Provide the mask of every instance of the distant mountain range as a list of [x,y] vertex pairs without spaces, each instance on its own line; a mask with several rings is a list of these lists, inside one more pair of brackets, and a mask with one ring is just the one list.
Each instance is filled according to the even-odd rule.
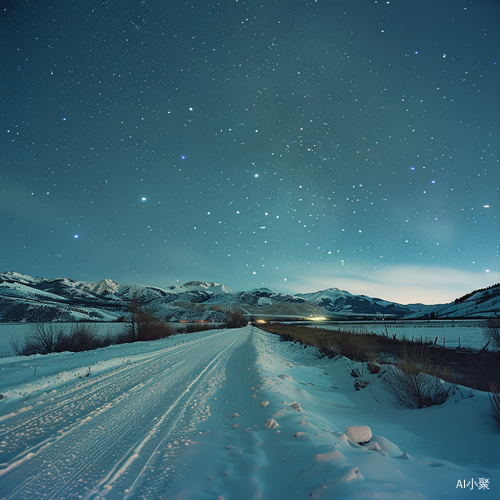
[[222,322],[226,319],[223,310],[239,308],[248,316],[267,319],[302,319],[322,317],[330,319],[421,318],[477,318],[500,317],[500,284],[472,292],[448,304],[430,305],[416,304],[404,305],[362,295],[354,295],[336,288],[310,293],[290,295],[274,292],[266,288],[255,289],[247,291],[234,291],[220,284],[201,281],[192,281],[180,286],[171,286],[164,289],[157,287],[132,284],[121,284],[109,279],[93,282],[86,282],[65,278],[49,279],[29,276],[10,271],[0,274],[0,321],[70,321],[79,320],[114,321],[127,316],[131,300],[135,298],[153,308],[161,318],[170,321],[195,321]]

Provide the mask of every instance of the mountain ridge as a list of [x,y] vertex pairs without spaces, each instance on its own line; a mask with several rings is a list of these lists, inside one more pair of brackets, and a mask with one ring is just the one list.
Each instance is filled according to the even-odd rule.
[[69,278],[53,278],[33,277],[11,271],[0,273],[0,321],[73,321],[77,320],[116,321],[128,315],[130,302],[135,298],[153,307],[164,320],[171,321],[199,321],[224,322],[224,309],[241,309],[247,316],[270,319],[274,318],[303,319],[321,317],[331,319],[371,319],[394,318],[408,319],[429,318],[469,318],[500,317],[500,284],[469,293],[451,303],[431,305],[417,304],[401,304],[364,295],[356,295],[334,287],[315,292],[291,294],[275,292],[267,288],[259,288],[246,291],[234,291],[219,283],[203,281],[192,281],[163,288],[153,286],[133,284],[122,284],[107,278],[94,282],[80,281]]

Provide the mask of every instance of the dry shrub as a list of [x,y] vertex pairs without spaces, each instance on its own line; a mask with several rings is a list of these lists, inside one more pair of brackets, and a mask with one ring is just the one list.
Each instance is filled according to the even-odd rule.
[[248,324],[248,320],[244,316],[244,312],[240,309],[229,309],[224,311],[226,316],[226,324],[227,328],[238,328],[246,326]]
[[486,326],[483,330],[484,336],[486,340],[487,340],[494,350],[500,351],[500,319],[496,318],[491,318],[487,320]]
[[380,372],[381,366],[375,360],[371,360],[369,359],[367,363],[367,368],[370,374],[376,374]]
[[356,391],[358,391],[362,389],[367,387],[369,385],[369,381],[363,378],[355,378],[353,382],[354,387]]
[[333,345],[332,341],[331,336],[325,335],[321,335],[317,340],[315,344],[322,358],[326,356],[330,359],[334,357],[338,354],[336,350]]
[[68,327],[68,325],[41,322],[33,324],[27,336],[21,344],[11,340],[11,347],[16,355],[22,355],[26,356],[36,354],[44,354],[64,352],[80,352],[95,349],[103,345],[103,340],[99,338],[95,325],[84,323],[75,323]]
[[493,413],[492,414],[493,419],[500,425],[500,390],[494,383],[490,383],[490,391],[489,396],[491,409]]
[[123,334],[117,335],[117,343],[123,343],[139,341],[148,341],[166,338],[172,335],[174,331],[172,327],[160,319],[156,315],[157,311],[147,304],[141,302],[134,296],[131,303],[130,308],[131,313],[128,322],[125,327]]
[[442,368],[430,362],[430,349],[422,344],[416,344],[403,343],[402,359],[396,367],[392,367],[386,374],[382,383],[382,387],[391,394],[398,406],[409,409],[416,409],[433,406],[442,405],[449,397],[450,388],[446,388],[441,378]]
[[85,323],[76,323],[71,326],[68,333],[62,330],[58,333],[56,348],[56,352],[62,352],[66,351],[73,352],[80,352],[95,349],[102,346],[103,342],[98,335],[96,326]]
[[160,321],[149,323],[149,325],[141,332],[140,340],[146,341],[162,339],[166,338],[172,335],[174,332],[172,327],[164,322]]

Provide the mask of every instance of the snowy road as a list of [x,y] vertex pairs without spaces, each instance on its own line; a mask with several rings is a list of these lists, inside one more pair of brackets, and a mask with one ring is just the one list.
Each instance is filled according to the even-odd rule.
[[1,451],[0,480],[0,497],[21,499],[52,498],[114,498],[118,492],[120,498],[149,492],[151,498],[159,498],[174,473],[174,462],[181,449],[189,445],[194,435],[194,425],[206,417],[208,397],[224,379],[225,364],[235,349],[248,339],[250,329],[224,331],[143,355],[96,376],[83,374],[73,382],[55,390],[33,395],[22,405],[0,416],[0,447]]
[[[250,327],[178,335],[165,340],[113,346],[77,355],[68,353],[0,359],[0,499],[46,499],[251,500],[259,498],[277,500],[378,498],[424,500],[465,498],[500,499],[500,433],[492,417],[487,394],[460,387],[451,388],[450,397],[443,406],[414,410],[399,409],[380,385],[386,367],[371,375],[363,364],[343,358],[319,359],[316,350],[280,340],[274,335]],[[356,390],[353,382],[362,377],[364,389]]]

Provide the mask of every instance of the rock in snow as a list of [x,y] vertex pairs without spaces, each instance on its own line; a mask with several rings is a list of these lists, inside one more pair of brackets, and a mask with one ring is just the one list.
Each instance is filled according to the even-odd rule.
[[278,427],[279,425],[275,420],[271,418],[272,419],[268,419],[264,425],[265,428],[274,429]]
[[368,442],[372,437],[372,433],[370,427],[362,425],[356,426],[350,426],[346,427],[345,432],[348,438],[352,441],[359,444]]

